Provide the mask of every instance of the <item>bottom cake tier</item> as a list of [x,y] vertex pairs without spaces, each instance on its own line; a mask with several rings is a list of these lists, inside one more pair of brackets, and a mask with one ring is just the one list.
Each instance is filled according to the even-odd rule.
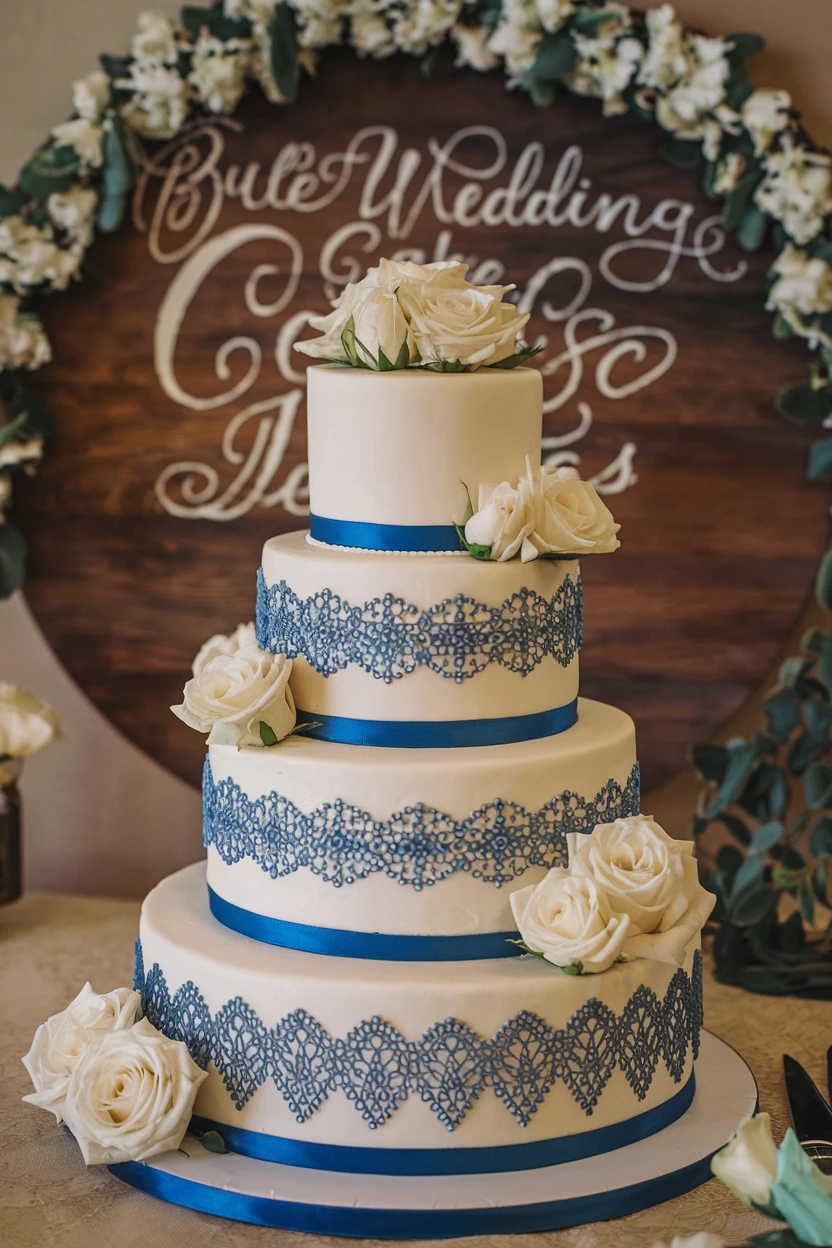
[[319,956],[261,944],[222,927],[209,912],[203,863],[171,875],[149,894],[142,909],[136,976],[149,1020],[164,1033],[186,1042],[196,1062],[209,1073],[196,1102],[196,1126],[215,1125],[234,1151],[302,1167],[370,1173],[439,1174],[528,1169],[606,1152],[661,1130],[685,1111],[693,1095],[693,1071],[701,1023],[701,954],[692,945],[683,968],[645,960],[617,965],[599,976],[569,976],[539,958],[408,964]]

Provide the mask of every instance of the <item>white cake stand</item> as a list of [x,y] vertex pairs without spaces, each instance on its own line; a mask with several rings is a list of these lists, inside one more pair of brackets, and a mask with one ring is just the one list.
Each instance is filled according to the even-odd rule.
[[710,1178],[710,1158],[757,1108],[757,1087],[750,1069],[734,1049],[705,1031],[696,1067],[696,1094],[689,1110],[675,1123],[647,1139],[597,1157],[534,1170],[473,1175],[399,1177],[332,1173],[298,1168],[230,1154],[210,1154],[190,1135],[182,1146],[189,1156],[169,1152],[144,1163],[130,1162],[110,1167],[115,1175],[138,1188],[179,1205],[241,1221],[298,1231],[358,1237],[417,1239],[549,1230],[617,1217],[662,1203],[697,1187]]

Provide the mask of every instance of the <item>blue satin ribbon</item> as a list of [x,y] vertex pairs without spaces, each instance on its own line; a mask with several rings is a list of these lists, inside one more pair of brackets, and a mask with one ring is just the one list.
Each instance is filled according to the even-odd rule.
[[[355,745],[400,748],[465,748],[522,742],[559,734],[574,725],[578,717],[576,700],[548,711],[524,715],[472,720],[434,721],[398,721],[349,718],[297,710],[297,724],[303,735],[317,739]],[[304,727],[305,721],[315,726]]]
[[[323,1234],[388,1239],[446,1238],[487,1234],[524,1233],[558,1229],[628,1215],[678,1197],[709,1180],[712,1153],[680,1169],[620,1189],[611,1188],[583,1196],[511,1206],[490,1206],[468,1209],[392,1209],[312,1204],[253,1196],[205,1184],[168,1173],[141,1162],[120,1163],[109,1167],[112,1174],[137,1188],[166,1201],[195,1210],[240,1221],[277,1228]],[[446,1162],[456,1150],[439,1150]]]
[[216,1130],[232,1152],[270,1162],[309,1169],[347,1173],[400,1176],[499,1173],[540,1168],[595,1156],[627,1146],[661,1131],[681,1117],[691,1105],[695,1090],[695,1079],[692,1072],[685,1086],[665,1103],[623,1122],[556,1139],[493,1147],[426,1149],[373,1148],[332,1145],[268,1135],[197,1116],[192,1117],[192,1127],[199,1131]]
[[463,549],[454,525],[395,525],[333,519],[310,514],[309,519],[312,539],[331,545],[379,551],[392,551],[447,553]]
[[260,942],[310,953],[372,960],[413,962],[478,960],[518,956],[523,952],[508,942],[519,937],[516,931],[499,932],[457,936],[418,936],[365,932],[306,925],[282,920],[252,912],[224,899],[208,885],[209,903],[212,914],[226,927]]

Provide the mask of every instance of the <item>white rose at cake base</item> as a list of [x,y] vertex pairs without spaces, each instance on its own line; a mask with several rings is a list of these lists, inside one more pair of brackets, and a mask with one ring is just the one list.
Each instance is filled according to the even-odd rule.
[[[172,516],[230,521],[258,507],[280,508],[297,517],[308,512],[306,474],[302,464],[282,475],[285,452],[304,400],[304,377],[291,355],[308,319],[330,327],[333,352],[340,349],[341,321],[353,313],[360,331],[392,360],[404,344],[393,303],[380,290],[353,308],[348,295],[343,318],[320,311],[360,277],[368,254],[388,255],[395,264],[467,261],[471,286],[498,290],[507,270],[502,256],[467,256],[466,231],[484,226],[537,231],[540,260],[512,297],[519,317],[531,318],[531,340],[539,344],[546,388],[544,414],[563,431],[543,436],[547,465],[580,465],[579,446],[592,431],[592,393],[605,400],[623,400],[652,386],[672,368],[680,348],[673,332],[648,318],[620,325],[604,305],[604,287],[633,294],[633,310],[670,283],[680,266],[693,266],[710,282],[729,285],[745,275],[745,261],[721,262],[719,255],[726,241],[718,217],[692,202],[664,198],[651,207],[632,194],[616,198],[591,184],[581,147],[530,142],[512,159],[503,134],[491,125],[470,126],[428,143],[424,152],[404,147],[392,126],[360,128],[341,151],[304,145],[303,172],[295,172],[292,144],[276,153],[270,173],[258,164],[234,169],[233,188],[224,175],[227,142],[237,123],[203,122],[151,158],[137,189],[133,212],[155,263],[177,267],[155,318],[155,369],[163,393],[185,411],[209,412],[234,406],[213,462],[171,462],[154,483],[159,504]],[[263,333],[233,333],[217,349],[213,368],[218,381],[228,380],[234,362],[237,380],[206,395],[189,393],[177,378],[176,349],[225,260],[253,243],[266,245],[274,261],[253,265],[244,282],[246,312],[263,323]],[[489,320],[491,295],[470,290],[462,296],[439,287],[426,304],[422,295],[409,296],[415,315],[410,346],[429,341],[431,327],[440,324],[454,358],[486,361],[477,326]],[[636,443],[625,439],[614,456],[590,478],[602,493],[618,493],[636,484]],[[595,232],[602,240],[617,225],[625,237],[603,244],[596,274],[586,260],[560,251],[560,229]],[[329,218],[340,202],[358,194],[357,217],[338,226],[310,253],[301,223],[320,212]],[[311,268],[320,275],[321,301],[317,307],[297,308],[299,278]],[[252,221],[214,233],[215,222],[233,198]],[[273,357],[283,383],[267,399],[260,395],[264,373]],[[488,330],[504,356],[515,337],[507,323],[505,332]],[[176,217],[184,200],[189,204],[187,229]],[[429,247],[410,241],[427,230],[433,241]],[[377,186],[392,177],[395,188],[383,197]],[[463,339],[477,344],[467,355]]]

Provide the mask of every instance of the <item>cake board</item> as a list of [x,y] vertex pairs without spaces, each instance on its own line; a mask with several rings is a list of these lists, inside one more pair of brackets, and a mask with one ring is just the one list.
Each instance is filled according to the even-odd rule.
[[623,1216],[668,1201],[708,1181],[711,1157],[757,1108],[757,1086],[750,1068],[734,1049],[704,1030],[696,1069],[696,1092],[689,1110],[673,1124],[645,1140],[596,1157],[533,1170],[496,1174],[401,1177],[329,1173],[281,1165],[237,1155],[208,1153],[192,1135],[185,1138],[183,1152],[167,1153],[146,1162],[129,1162],[110,1167],[113,1175],[168,1202],[236,1220],[290,1230],[351,1237],[395,1239],[447,1238],[492,1233],[524,1233],[556,1229]]

